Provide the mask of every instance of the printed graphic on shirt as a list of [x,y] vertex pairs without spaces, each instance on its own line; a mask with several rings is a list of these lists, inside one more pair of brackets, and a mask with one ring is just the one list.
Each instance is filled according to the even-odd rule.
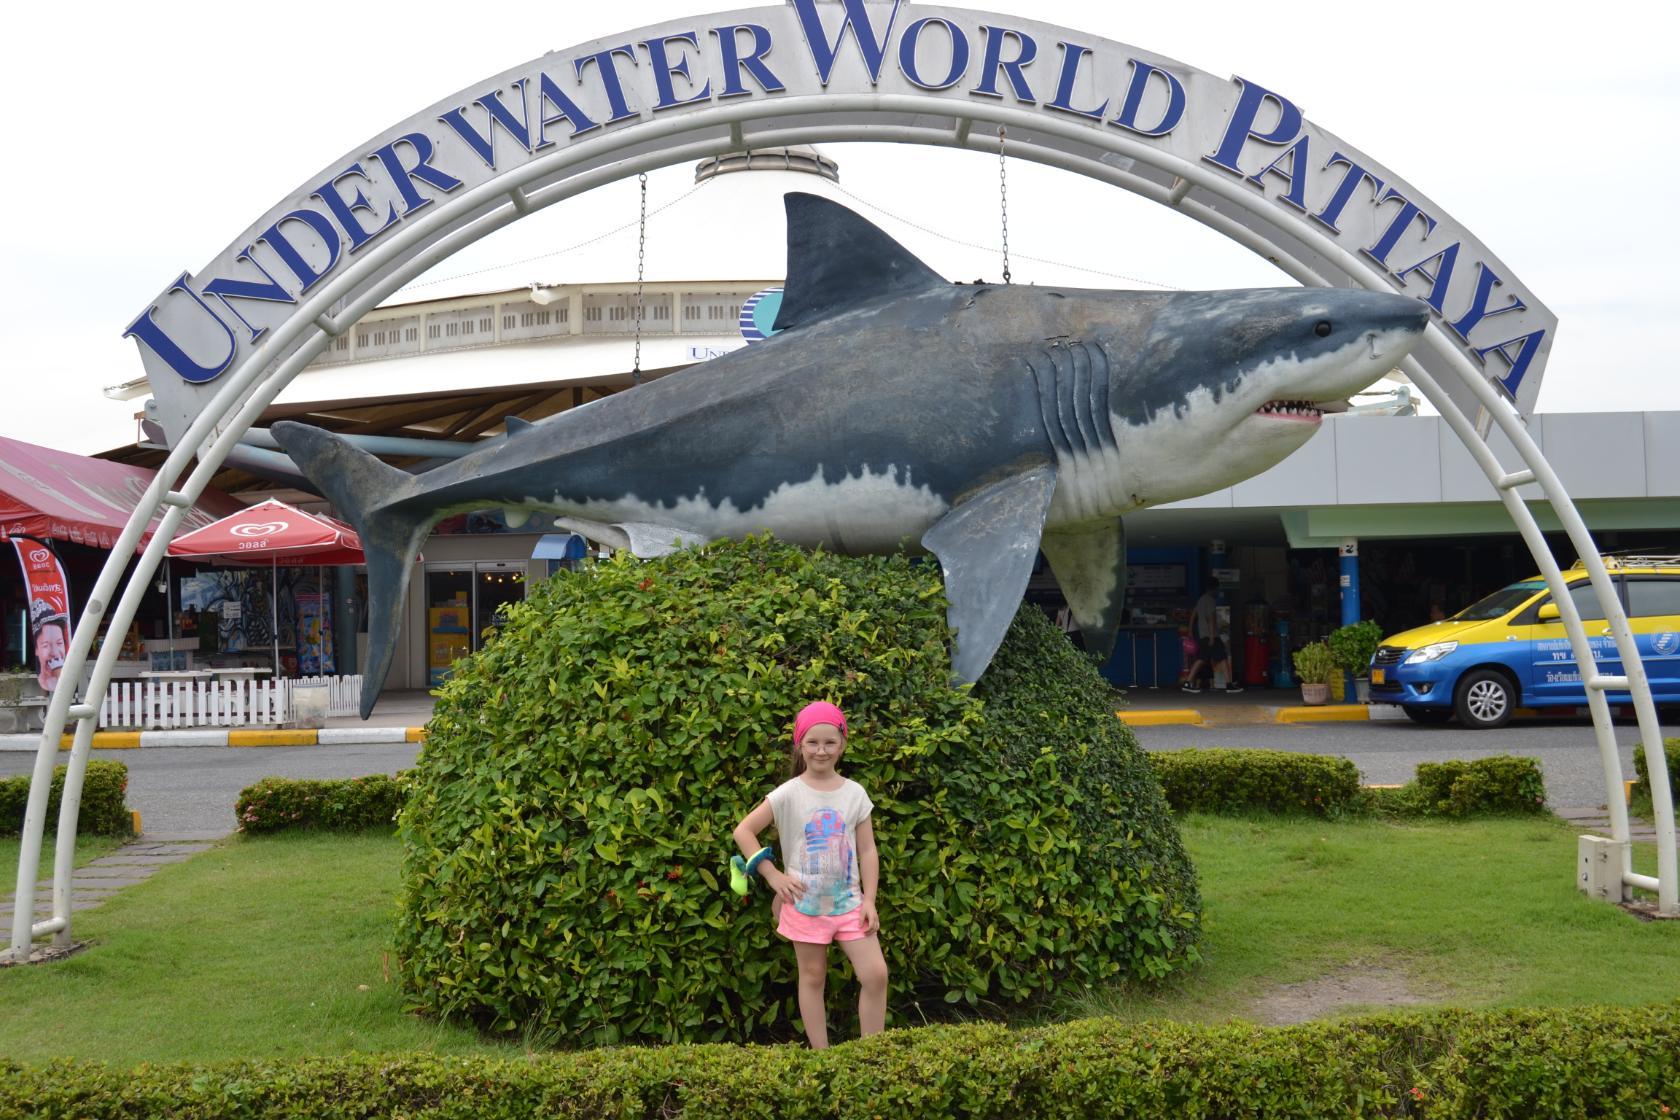
[[796,905],[798,912],[810,916],[843,915],[859,905],[853,889],[853,845],[844,818],[837,809],[824,807],[816,811],[803,829],[804,851],[800,872],[809,889]]

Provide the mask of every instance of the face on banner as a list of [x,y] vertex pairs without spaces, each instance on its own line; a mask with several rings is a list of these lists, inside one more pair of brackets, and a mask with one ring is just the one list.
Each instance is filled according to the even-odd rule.
[[12,538],[23,573],[29,602],[29,616],[38,683],[49,694],[57,685],[70,642],[69,597],[67,578],[55,553],[44,544],[25,538]]

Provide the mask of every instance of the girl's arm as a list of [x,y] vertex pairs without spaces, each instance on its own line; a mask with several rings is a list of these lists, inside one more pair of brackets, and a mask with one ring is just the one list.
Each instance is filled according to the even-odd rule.
[[[773,824],[774,812],[767,800],[761,801],[734,829],[732,835],[743,857],[749,859],[762,848],[757,833]],[[769,859],[758,864],[758,872],[775,893],[785,903],[797,902],[805,892],[805,884],[797,877],[784,873]]]
[[878,931],[879,923],[875,904],[878,882],[878,854],[870,818],[865,818],[856,828],[856,850],[862,896],[860,919],[866,934]]

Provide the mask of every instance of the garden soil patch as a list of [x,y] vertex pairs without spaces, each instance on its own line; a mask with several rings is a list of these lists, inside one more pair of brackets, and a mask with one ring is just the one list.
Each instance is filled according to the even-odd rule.
[[1259,997],[1250,1008],[1248,1017],[1264,1025],[1291,1025],[1333,1016],[1354,1009],[1383,1009],[1434,1003],[1440,999],[1439,993],[1425,991],[1403,970],[1390,966],[1356,962],[1327,975],[1307,981],[1277,986]]

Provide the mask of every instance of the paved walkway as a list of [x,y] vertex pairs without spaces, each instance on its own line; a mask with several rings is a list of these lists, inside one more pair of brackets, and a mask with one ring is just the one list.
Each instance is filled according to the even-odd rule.
[[[77,913],[96,908],[120,889],[147,880],[159,867],[185,860],[209,848],[222,833],[213,832],[182,832],[143,835],[115,850],[75,870],[72,877],[71,911]],[[42,920],[52,914],[52,880],[50,874],[36,884],[34,912],[36,920]],[[0,901],[0,929],[10,930],[15,910],[15,894],[7,894]]]

